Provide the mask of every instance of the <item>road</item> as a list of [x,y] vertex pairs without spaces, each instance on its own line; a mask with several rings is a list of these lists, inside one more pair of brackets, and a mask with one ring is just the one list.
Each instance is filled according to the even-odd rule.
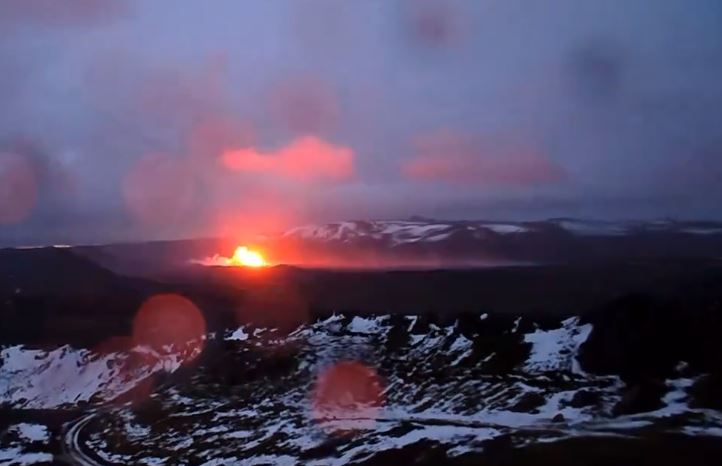
[[74,464],[82,466],[106,466],[88,454],[83,451],[80,438],[83,428],[99,414],[96,410],[82,416],[68,424],[63,435],[63,454]]

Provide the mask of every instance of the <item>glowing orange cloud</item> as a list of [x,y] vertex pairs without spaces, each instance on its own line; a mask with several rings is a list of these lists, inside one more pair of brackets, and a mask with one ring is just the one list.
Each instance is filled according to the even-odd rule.
[[415,140],[416,155],[402,166],[402,171],[406,177],[417,180],[442,182],[454,184],[476,184],[521,186],[554,183],[566,179],[566,172],[544,153],[523,143],[483,146],[465,134],[443,131]]
[[234,171],[261,174],[269,174],[297,181],[338,181],[350,178],[353,173],[353,166],[354,152],[350,148],[329,143],[315,136],[305,136],[294,140],[289,144],[274,152],[262,152],[255,148],[249,148],[225,151],[222,155],[222,161],[225,167]]
[[219,172],[222,168],[217,161],[226,147],[249,147],[254,145],[254,131],[250,122],[243,121],[226,114],[212,114],[206,115],[189,130],[186,139],[186,143],[189,160],[194,172],[202,176],[212,183],[217,183]]

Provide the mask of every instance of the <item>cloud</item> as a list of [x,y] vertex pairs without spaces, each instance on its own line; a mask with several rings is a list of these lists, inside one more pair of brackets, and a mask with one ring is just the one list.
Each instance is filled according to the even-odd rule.
[[414,140],[416,155],[402,165],[402,170],[405,176],[415,180],[456,184],[480,184],[496,186],[525,186],[557,183],[566,179],[566,174],[562,167],[554,162],[544,152],[522,143],[482,144],[465,134],[448,131],[440,131]]
[[304,136],[297,139],[275,151],[269,152],[262,152],[255,148],[248,148],[223,151],[222,158],[223,165],[233,171],[264,175],[271,175],[290,180],[305,182],[318,181],[342,181],[351,178],[354,172],[353,162],[354,158],[354,152],[350,147],[335,145],[315,136]]
[[463,2],[444,0],[417,0],[406,5],[407,10],[403,16],[411,39],[417,44],[427,47],[439,47],[453,44],[466,35],[468,25],[465,21],[468,17],[468,6]]
[[272,89],[269,99],[270,112],[275,121],[293,132],[302,134],[309,133],[319,134],[335,128],[338,123],[339,113],[339,106],[336,95],[328,84],[317,78],[307,76],[289,80],[285,80]]
[[0,4],[0,23],[6,23],[57,26],[77,25],[101,22],[113,19],[128,12],[131,1],[79,0],[3,0]]
[[139,159],[126,175],[122,182],[122,190],[123,198],[127,211],[135,221],[143,225],[167,225],[172,226],[183,220],[190,212],[197,194],[196,189],[196,183],[192,173],[182,159],[164,154],[149,154]]
[[[600,2],[561,0],[550,7],[517,0],[416,0],[408,2],[339,2],[335,0],[258,2],[175,0],[171,9],[163,2],[127,0],[0,0],[0,150],[24,157],[31,166],[37,190],[33,208],[24,220],[0,226],[0,243],[46,237],[62,242],[82,241],[214,233],[215,219],[229,230],[266,221],[268,210],[283,209],[280,219],[290,222],[353,217],[387,217],[451,212],[459,218],[491,212],[500,217],[532,213],[537,216],[584,213],[605,216],[721,215],[722,195],[719,121],[722,116],[722,36],[720,0],[700,0],[694,9],[682,0],[659,0],[660,6],[650,11],[648,1]],[[416,140],[410,153],[409,139],[435,128],[465,128],[468,134],[432,135]],[[159,162],[137,169],[141,156],[172,153],[173,162]],[[153,173],[176,173],[188,191],[155,180]],[[18,138],[33,141],[39,154],[4,142]],[[586,208],[554,204],[554,199],[571,200]],[[487,135],[513,135],[503,142]]]

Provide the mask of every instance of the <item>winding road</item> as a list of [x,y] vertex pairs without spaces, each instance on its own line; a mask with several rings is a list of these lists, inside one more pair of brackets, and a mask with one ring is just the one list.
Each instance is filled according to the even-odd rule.
[[83,451],[80,439],[83,428],[99,414],[96,410],[82,416],[68,424],[63,435],[63,451],[65,456],[74,464],[82,466],[106,466],[105,464],[98,461],[93,457]]

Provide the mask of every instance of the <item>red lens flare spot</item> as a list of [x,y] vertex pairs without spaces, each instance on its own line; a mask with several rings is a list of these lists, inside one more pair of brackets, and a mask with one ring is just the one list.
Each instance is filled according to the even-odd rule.
[[126,353],[130,351],[132,346],[132,341],[130,337],[126,336],[115,336],[107,339],[90,349],[90,355],[91,359],[99,358],[122,353]]
[[134,320],[133,327],[133,341],[135,347],[144,347],[153,351],[157,358],[172,356],[178,359],[183,364],[190,362],[200,355],[203,349],[206,332],[206,324],[203,316],[199,309],[188,299],[182,296],[174,294],[160,294],[150,298],[142,304]]
[[131,169],[122,182],[122,192],[126,208],[133,219],[144,225],[161,225],[177,223],[182,220],[191,209],[196,193],[196,183],[191,171],[183,161],[164,154],[154,154],[140,158]]
[[26,158],[14,153],[0,152],[0,225],[8,225],[21,223],[29,217],[37,201],[38,193],[38,186],[36,174],[31,164]]
[[152,374],[147,377],[139,381],[128,390],[122,393],[113,400],[113,405],[120,406],[128,403],[135,404],[140,403],[150,398],[156,388],[156,374]]
[[373,429],[383,404],[382,381],[375,369],[355,361],[344,361],[325,369],[318,375],[312,395],[312,414],[314,419],[322,425],[324,429],[332,433],[347,433],[359,430]]

